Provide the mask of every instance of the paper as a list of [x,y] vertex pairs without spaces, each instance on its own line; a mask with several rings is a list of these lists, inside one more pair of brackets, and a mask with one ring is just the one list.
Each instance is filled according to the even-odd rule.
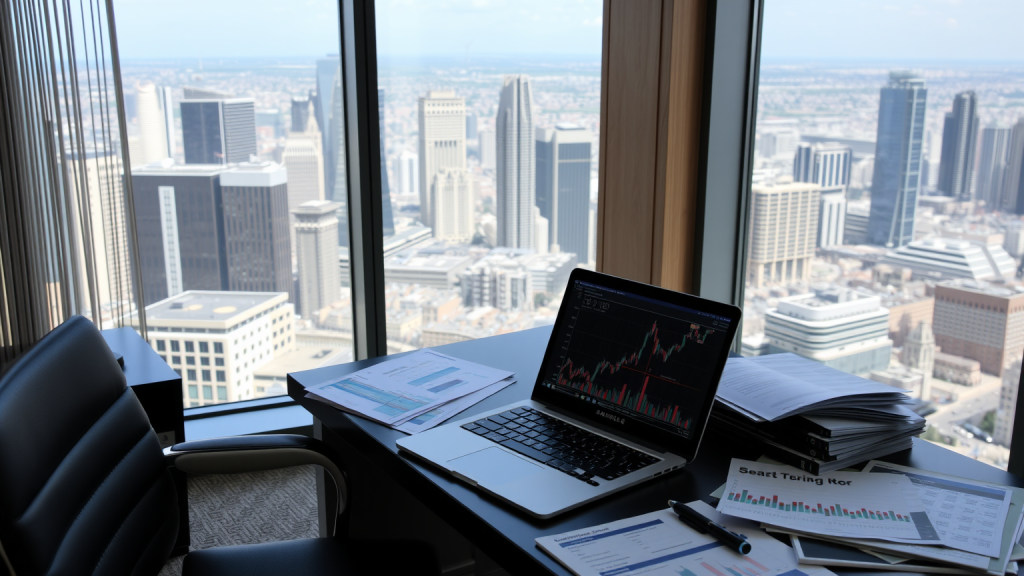
[[536,539],[538,546],[578,576],[648,575],[669,576],[835,576],[822,567],[798,565],[793,550],[764,533],[753,523],[723,516],[702,501],[688,504],[700,513],[747,537],[751,545],[751,553],[744,556],[728,549],[712,536],[698,533],[687,526],[669,509],[576,531]]
[[967,480],[953,480],[936,476],[926,471],[877,461],[870,461],[862,472],[898,474],[905,476],[914,484],[932,522],[946,546],[995,558],[1000,556],[1001,538],[1012,495],[1009,489]]
[[388,425],[393,425],[434,409],[452,400],[477,391],[512,376],[511,372],[491,368],[445,355],[432,350],[420,350],[308,388],[308,393],[334,403],[349,411]]
[[731,358],[727,361],[716,396],[731,406],[748,415],[756,415],[756,419],[774,421],[790,415],[809,410],[818,405],[842,401],[845,407],[856,406],[856,396],[865,397],[871,400],[885,399],[888,404],[905,400],[906,396],[903,390],[835,370],[792,354],[774,354],[753,358]]
[[903,543],[938,545],[943,543],[913,485],[905,476],[840,472],[813,476],[791,467],[732,459],[725,490],[717,508],[721,513],[806,532],[849,538],[878,539]]
[[396,425],[396,429],[409,434],[415,434],[427,430],[440,424],[455,415],[472,406],[515,382],[515,379],[510,377],[477,391],[442,405],[427,412],[412,417],[407,420]]

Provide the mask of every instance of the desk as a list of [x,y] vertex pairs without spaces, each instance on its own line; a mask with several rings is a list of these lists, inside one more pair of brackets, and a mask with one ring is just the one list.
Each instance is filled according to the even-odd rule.
[[[738,447],[706,434],[696,460],[682,469],[548,520],[535,519],[513,509],[434,468],[399,453],[395,442],[406,434],[304,398],[306,387],[367,367],[386,358],[378,358],[291,374],[288,378],[289,395],[310,411],[323,430],[325,442],[338,442],[339,438],[406,490],[511,574],[571,574],[534,545],[534,538],[608,522],[665,508],[668,498],[685,501],[700,499],[710,501],[709,494],[726,480],[728,462],[733,457],[756,459],[761,455],[756,449]],[[436,349],[452,356],[515,372],[518,382],[454,417],[461,418],[529,398],[550,333],[550,326],[516,333],[447,345]],[[1021,480],[1007,473],[915,438],[914,448],[885,458],[891,462],[991,482],[1021,486]]]

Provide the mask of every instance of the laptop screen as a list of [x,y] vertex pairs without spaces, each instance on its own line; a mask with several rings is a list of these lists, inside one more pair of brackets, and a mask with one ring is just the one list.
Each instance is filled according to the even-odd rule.
[[551,344],[552,348],[539,385],[555,393],[580,400],[596,407],[600,416],[616,421],[623,419],[637,420],[686,440],[701,432],[706,415],[701,413],[717,383],[716,369],[724,348],[731,344],[731,318],[689,308],[580,280],[573,280],[565,293],[560,322]]

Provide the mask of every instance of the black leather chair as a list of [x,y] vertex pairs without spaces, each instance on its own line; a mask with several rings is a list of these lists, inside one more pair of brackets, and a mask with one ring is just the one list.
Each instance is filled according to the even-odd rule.
[[[291,435],[271,435],[215,439],[179,444],[163,451],[139,402],[125,382],[124,374],[96,327],[83,317],[73,317],[47,335],[0,377],[0,572],[12,569],[17,576],[44,574],[156,575],[169,557],[178,529],[177,497],[169,471],[171,465],[190,473],[234,473],[305,464],[321,464],[336,483],[339,506],[333,518],[338,518],[348,499],[344,475],[332,450],[313,438]],[[433,550],[423,542],[360,542],[341,536],[193,551],[185,557],[183,571],[186,576],[364,574],[398,573],[427,574],[439,572]]]

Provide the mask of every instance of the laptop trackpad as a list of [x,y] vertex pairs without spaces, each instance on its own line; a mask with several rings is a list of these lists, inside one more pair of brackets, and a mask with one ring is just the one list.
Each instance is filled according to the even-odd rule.
[[452,469],[463,475],[476,481],[480,484],[498,485],[516,481],[536,473],[544,472],[543,468],[517,456],[511,454],[497,447],[491,447],[446,462]]

